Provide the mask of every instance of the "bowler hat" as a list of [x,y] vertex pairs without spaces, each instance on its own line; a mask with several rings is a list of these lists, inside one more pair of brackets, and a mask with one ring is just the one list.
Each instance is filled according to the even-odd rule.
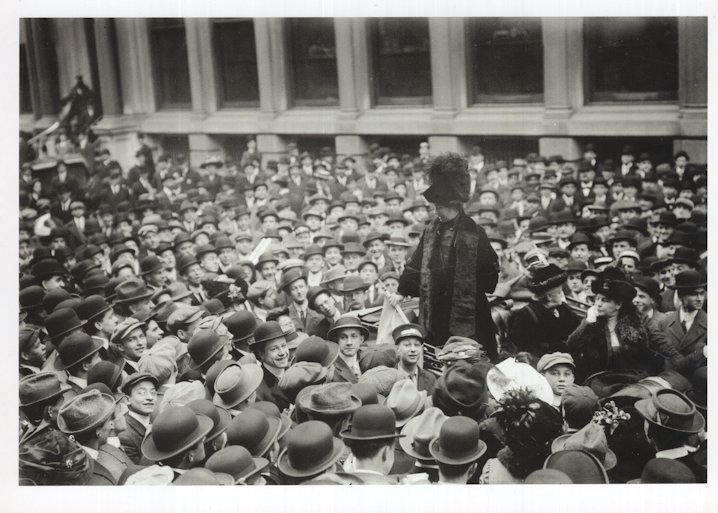
[[103,424],[114,412],[116,402],[114,397],[108,394],[104,394],[97,390],[92,390],[81,393],[63,404],[58,413],[57,418],[57,423],[59,430],[66,434],[75,434],[87,432]]
[[423,412],[406,423],[400,433],[405,436],[399,440],[399,444],[406,454],[420,460],[434,460],[429,450],[430,443],[439,436],[441,427],[448,418],[438,407],[429,407]]
[[557,452],[549,455],[544,464],[543,468],[557,470],[562,472],[568,476],[574,484],[609,484],[608,477],[604,468],[596,457],[587,451],[571,449]]
[[120,364],[113,363],[108,361],[101,361],[92,366],[88,371],[87,380],[88,386],[97,383],[106,385],[112,393],[116,393],[119,389],[122,382],[123,372],[122,367],[124,364],[122,360],[120,360]]
[[683,394],[673,389],[665,388],[657,391],[649,398],[639,400],[635,404],[635,408],[642,417],[652,425],[657,428],[673,432],[688,434],[694,434],[700,432],[705,426],[705,419],[696,409],[695,404]]
[[149,255],[140,260],[140,271],[139,275],[143,276],[159,271],[163,269],[162,263],[156,255]]
[[32,285],[22,289],[19,294],[20,313],[44,307],[43,300],[46,294],[45,290],[40,285]]
[[80,303],[77,312],[81,320],[87,321],[91,321],[108,311],[112,309],[112,306],[108,304],[103,296],[99,295],[92,295],[83,299]]
[[232,342],[241,342],[246,340],[253,336],[257,327],[257,321],[255,316],[247,310],[242,310],[234,313],[225,318],[223,322],[233,337]]
[[333,437],[331,429],[325,422],[311,420],[302,423],[291,430],[286,437],[286,449],[278,456],[277,467],[281,473],[290,477],[302,478],[317,475],[329,469],[338,462],[344,451],[344,443],[337,438]]
[[426,402],[427,391],[419,391],[415,383],[409,379],[405,379],[396,382],[393,386],[387,398],[387,406],[394,411],[396,418],[396,427],[401,427],[422,411]]
[[201,414],[197,414],[190,408],[186,406],[177,406],[168,408],[160,413],[154,421],[149,435],[145,437],[141,445],[141,450],[144,457],[151,461],[162,461],[173,457],[197,445],[213,428],[211,419]]
[[685,270],[675,275],[675,283],[668,287],[678,290],[679,292],[687,290],[697,289],[706,287],[706,279],[699,271],[691,270]]
[[208,434],[206,438],[206,442],[210,442],[226,431],[231,420],[231,416],[228,411],[220,407],[216,406],[208,399],[196,399],[186,404],[186,406],[192,409],[195,413],[204,415],[212,420],[213,424],[213,428]]
[[271,250],[261,254],[258,260],[255,265],[255,269],[259,270],[266,263],[273,262],[276,264],[280,261]]
[[363,405],[354,412],[350,427],[342,431],[340,435],[343,439],[353,441],[363,441],[393,439],[405,436],[396,432],[396,418],[393,410],[386,406],[375,404]]
[[247,408],[249,410],[257,410],[262,412],[269,418],[275,418],[279,420],[281,425],[277,438],[279,440],[288,432],[292,425],[292,419],[285,413],[281,412],[275,403],[268,401],[257,401]]
[[387,240],[388,236],[384,234],[377,231],[372,231],[367,234],[364,240],[363,244],[366,249],[372,241],[376,240],[380,240],[383,242]]
[[268,468],[271,463],[265,458],[253,458],[247,449],[237,445],[226,447],[209,457],[205,464],[205,468],[217,473],[227,474],[232,476],[234,480],[234,484],[243,484],[249,479],[255,476]]
[[278,289],[281,291],[285,291],[291,284],[297,281],[302,279],[306,281],[306,277],[302,269],[294,268],[287,271],[283,272],[281,277]]
[[64,276],[66,272],[55,258],[47,258],[41,260],[34,265],[32,269],[32,273],[38,280],[45,280],[50,278],[53,276]]
[[253,346],[281,338],[285,337],[284,333],[277,321],[269,321],[261,324],[257,327],[254,333],[254,339],[251,345]]
[[[343,265],[337,265],[324,273],[320,285],[325,285],[332,282],[339,280],[343,280],[346,274],[346,271]],[[345,254],[347,249],[348,245],[345,248]],[[365,251],[361,251],[362,255]]]
[[573,484],[572,479],[564,473],[560,471],[552,469],[540,469],[534,471],[526,477],[524,484]]
[[187,345],[187,350],[192,360],[194,369],[199,369],[222,350],[225,346],[224,342],[215,331],[208,329],[197,329],[192,335]]
[[351,393],[351,383],[328,383],[330,384],[320,385],[309,393],[297,398],[298,405],[303,411],[310,413],[328,415],[342,415],[351,413],[358,409],[361,405],[360,399]]
[[613,236],[608,239],[607,243],[610,248],[614,243],[622,241],[628,241],[632,246],[636,246],[636,241],[635,234],[628,230],[618,230]]
[[87,297],[91,295],[104,295],[105,286],[109,283],[109,277],[101,271],[95,271],[95,273],[88,276],[82,281],[82,290],[81,294],[83,297]]
[[[195,467],[186,471],[169,484],[172,486],[230,486],[234,484],[234,480],[231,475],[212,471],[206,468],[200,467]],[[161,469],[166,467],[157,467]],[[155,468],[155,466],[149,468]]]
[[131,278],[119,284],[116,288],[117,297],[116,302],[118,304],[128,304],[149,298],[153,295],[153,291],[148,289],[143,281],[137,278]]
[[29,375],[21,379],[19,383],[19,394],[20,406],[24,407],[33,405],[60,396],[70,389],[71,387],[61,382],[58,378],[57,374],[52,372],[42,372]]
[[312,310],[316,310],[315,305],[315,301],[318,296],[322,293],[329,295],[332,293],[326,288],[321,286],[316,286],[314,287],[310,287],[307,293],[307,297],[308,305]]
[[647,294],[658,303],[660,302],[660,285],[657,280],[652,278],[641,275],[635,275],[633,278],[633,283],[634,287],[643,291]]
[[264,374],[260,365],[253,363],[249,363],[228,365],[221,371],[214,382],[214,388],[215,392],[213,398],[214,404],[226,409],[231,409],[245,401],[256,391],[262,382]]
[[463,416],[454,416],[446,420],[442,425],[438,436],[430,443],[429,448],[430,453],[437,462],[449,465],[461,465],[477,461],[486,451],[488,446],[479,438],[480,432],[478,423],[473,419]]
[[313,362],[318,363],[327,368],[334,364],[339,354],[339,347],[336,343],[325,340],[317,336],[310,336],[301,342],[297,347],[294,354],[294,362]]
[[631,480],[626,483],[631,484],[653,484],[676,483],[696,483],[695,473],[688,466],[681,462],[670,458],[653,458],[645,464],[640,479]]
[[198,262],[195,256],[187,254],[183,254],[177,258],[176,266],[178,273],[182,274],[185,270],[193,265],[198,264]]
[[386,400],[384,396],[377,393],[374,387],[367,383],[353,383],[351,389],[352,394],[359,398],[363,405],[376,404],[385,404]]
[[232,446],[237,445],[244,447],[251,453],[253,457],[261,457],[267,454],[277,439],[282,426],[280,419],[270,416],[259,410],[248,408],[231,420],[227,429],[227,443]]
[[65,370],[89,358],[99,351],[103,346],[102,342],[82,332],[77,332],[69,335],[62,340],[57,349],[58,357],[55,363],[56,370]]

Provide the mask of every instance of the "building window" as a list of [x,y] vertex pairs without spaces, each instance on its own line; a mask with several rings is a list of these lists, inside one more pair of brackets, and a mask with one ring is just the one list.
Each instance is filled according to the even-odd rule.
[[257,107],[259,103],[259,91],[254,26],[254,22],[250,20],[227,19],[214,21],[214,45],[217,64],[219,103],[224,107]]
[[467,20],[467,24],[470,49],[470,87],[473,103],[538,103],[543,101],[543,49],[541,23],[540,18],[497,18],[476,18]]
[[156,19],[150,21],[150,32],[157,104],[159,109],[182,109],[191,107],[191,94],[187,48],[184,21],[180,19]]
[[383,18],[372,20],[371,29],[372,62],[370,77],[374,85],[375,104],[380,105],[431,105],[432,99],[430,48],[428,18]]
[[650,18],[589,18],[585,20],[586,26],[588,73],[588,97],[593,101],[601,102],[622,101],[668,101],[677,99],[678,78],[678,34],[676,18],[654,17]]
[[20,47],[19,68],[19,80],[20,90],[19,105],[21,114],[27,114],[33,112],[32,98],[30,84],[29,72],[27,56],[27,48],[25,44],[21,42]]
[[289,44],[291,63],[294,104],[300,106],[334,106],[339,104],[338,87],[338,78],[335,41],[334,22],[332,18],[303,18],[288,20]]

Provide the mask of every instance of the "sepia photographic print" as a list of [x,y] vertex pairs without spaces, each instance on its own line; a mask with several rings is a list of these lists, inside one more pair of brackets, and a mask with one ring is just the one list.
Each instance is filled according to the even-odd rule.
[[[447,494],[442,484],[478,485],[452,488],[457,494],[490,493],[495,508],[509,489],[571,494],[573,487],[530,487],[526,485],[613,485],[585,488],[593,496],[641,498],[643,490],[680,491],[688,501],[707,500],[708,464],[708,52],[709,12],[596,13],[452,11],[359,9],[355,15],[317,9],[260,11],[237,4],[204,14],[169,9],[164,17],[133,11],[18,16],[18,79],[19,138],[18,225],[18,260],[11,265],[19,303],[19,375],[6,371],[19,396],[17,479],[6,486],[73,497],[77,486],[122,487],[123,500],[157,500],[165,487],[211,485],[230,504],[247,509],[241,498],[295,493],[323,497],[326,485],[344,485],[327,497],[358,493],[353,509],[382,495]],[[14,201],[14,178],[5,191]],[[230,493],[230,486],[254,487]]]

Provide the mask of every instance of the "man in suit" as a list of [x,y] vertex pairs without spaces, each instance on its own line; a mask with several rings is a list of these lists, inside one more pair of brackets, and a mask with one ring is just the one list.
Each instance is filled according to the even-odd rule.
[[306,195],[307,188],[312,181],[312,179],[305,175],[302,171],[301,167],[297,164],[291,164],[289,170],[289,179],[287,186],[289,193],[304,198]]
[[72,238],[72,244],[74,248],[85,243],[86,240],[85,235],[85,225],[87,220],[85,216],[85,206],[83,202],[77,200],[71,202],[70,209],[73,218],[64,226]]
[[128,202],[131,200],[131,196],[123,180],[121,172],[118,168],[110,170],[109,179],[109,186],[103,196],[101,203],[104,203],[114,208],[122,202]]
[[665,334],[668,341],[684,356],[695,355],[697,359],[692,367],[681,370],[685,375],[690,376],[698,368],[706,364],[705,358],[700,358],[700,354],[705,356],[705,349],[707,342],[707,314],[702,310],[706,297],[706,281],[699,271],[688,270],[677,274],[675,278],[675,284],[670,287],[676,290],[680,305],[678,310],[670,313],[665,328]]
[[361,191],[363,199],[372,198],[374,193],[378,191],[387,192],[387,186],[378,176],[378,170],[374,165],[370,164],[367,169],[365,175],[361,178],[357,180],[357,188]]
[[436,377],[430,372],[420,367],[419,363],[422,359],[423,354],[424,332],[423,328],[416,324],[409,323],[398,326],[393,330],[392,335],[397,350],[398,360],[397,368],[407,373],[409,377],[416,385],[419,391],[425,390],[430,395],[436,383]]
[[125,416],[126,424],[126,429],[118,434],[122,448],[132,461],[137,464],[150,464],[147,460],[143,460],[141,444],[151,424],[150,416],[154,410],[159,383],[155,377],[149,374],[136,373],[129,376],[123,385],[121,390],[129,399],[128,411]]
[[344,162],[339,162],[334,169],[334,175],[328,185],[330,190],[332,199],[338,200],[342,194],[348,190],[349,183],[353,180],[353,177],[349,176],[349,170]]
[[305,275],[302,270],[298,268],[294,268],[282,273],[282,275],[279,286],[279,290],[285,292],[289,299],[289,315],[297,329],[306,333],[314,332],[323,318],[320,314],[309,308],[309,303],[307,299],[308,288]]
[[331,381],[338,382],[342,382],[357,383],[361,373],[358,355],[359,350],[364,344],[369,335],[369,331],[356,316],[345,316],[338,319],[328,333],[327,337],[338,344],[339,348],[338,356],[334,363],[334,375]]

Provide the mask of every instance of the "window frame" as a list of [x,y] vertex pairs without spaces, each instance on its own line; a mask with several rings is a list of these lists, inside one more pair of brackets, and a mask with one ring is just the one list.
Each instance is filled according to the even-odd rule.
[[215,63],[215,79],[217,99],[217,104],[220,109],[257,109],[260,105],[260,98],[258,70],[257,71],[257,100],[227,100],[225,97],[225,91],[223,66],[220,48],[220,36],[216,26],[221,25],[228,25],[234,23],[251,23],[252,27],[252,33],[255,43],[254,65],[256,69],[258,65],[256,38],[256,32],[253,18],[213,18],[211,21],[211,40],[213,56]]
[[[584,92],[587,104],[591,105],[610,104],[646,103],[659,104],[674,104],[678,102],[679,92],[678,78],[676,78],[676,87],[674,91],[615,92],[603,91],[597,91],[594,86],[594,79],[598,71],[595,65],[595,45],[597,33],[596,18],[583,18],[584,52],[583,58],[585,63],[583,76]],[[677,72],[679,66],[678,43],[678,37],[676,43],[676,60]],[[676,23],[676,33],[678,34],[678,18],[673,18]]]
[[[377,41],[379,24],[383,18],[374,17],[367,20],[369,25],[367,30],[369,49],[368,55],[369,65],[369,78],[372,83],[371,89],[372,101],[373,107],[390,107],[395,106],[421,108],[431,108],[433,105],[433,88],[434,86],[431,74],[431,43],[426,53],[428,57],[430,94],[427,96],[380,96],[379,92],[380,86],[380,81],[377,66],[379,58],[378,52],[379,52]],[[429,17],[425,18],[416,18],[426,20],[427,30],[427,34],[430,44],[430,30]]]
[[515,104],[528,106],[537,105],[543,105],[545,102],[545,90],[544,65],[545,63],[543,41],[543,27],[541,23],[541,18],[536,18],[539,22],[541,45],[541,56],[542,74],[541,78],[542,86],[542,93],[510,94],[502,95],[483,93],[479,93],[475,91],[476,81],[474,74],[474,66],[476,54],[476,50],[473,43],[473,37],[477,22],[480,18],[476,19],[468,19],[465,26],[466,64],[467,89],[469,104],[470,107],[480,107],[490,105],[500,105]]
[[[328,57],[313,60],[334,60],[337,75],[336,79],[337,91],[336,101],[331,100],[319,99],[297,98],[296,78],[297,74],[296,70],[297,62],[296,56],[294,50],[293,39],[296,29],[296,23],[309,19],[328,19],[326,18],[287,18],[284,23],[285,39],[287,43],[287,67],[289,103],[293,107],[303,108],[307,107],[330,108],[334,108],[339,107],[340,103],[339,94],[339,74],[338,57],[336,47],[336,31],[333,18],[330,18],[334,35],[334,58]],[[310,61],[313,59],[301,59],[306,61]]]
[[[186,40],[187,35],[185,19],[181,18],[164,18],[162,19],[154,19],[148,20],[148,30],[151,49],[152,73],[154,84],[154,90],[156,110],[161,111],[184,111],[192,109],[191,72],[189,65],[189,51]],[[156,42],[156,32],[169,29],[174,30],[179,27],[169,25],[173,21],[181,25],[182,31],[184,32],[187,63],[187,82],[190,94],[188,102],[181,102],[167,101],[164,97],[166,96],[162,90],[162,84],[161,57],[159,46]],[[160,23],[166,24],[166,26],[159,26]]]

